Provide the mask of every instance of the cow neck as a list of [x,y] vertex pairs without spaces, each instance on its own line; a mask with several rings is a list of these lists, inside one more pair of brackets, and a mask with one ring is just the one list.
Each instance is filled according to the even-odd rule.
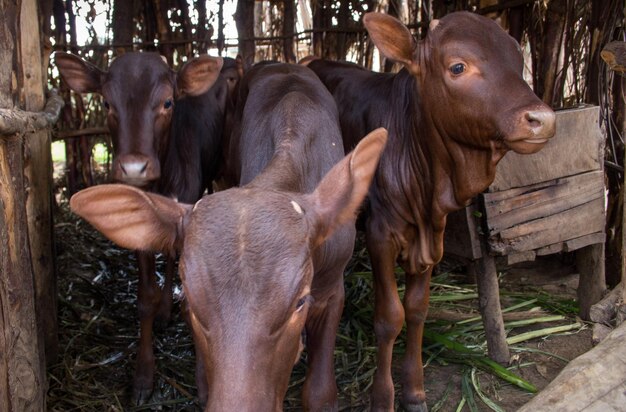
[[[494,150],[487,150],[461,145],[451,136],[446,135],[444,128],[432,118],[427,106],[419,98],[420,91],[416,79],[403,69],[395,77],[386,107],[392,108],[387,118],[389,137],[387,147],[380,161],[379,172],[373,194],[393,201],[384,203],[386,208],[378,207],[387,214],[393,237],[398,239],[402,250],[401,256],[409,265],[408,269],[414,273],[439,262],[443,254],[443,238],[447,213],[463,208],[476,195],[486,189],[493,180],[495,173],[495,165],[500,157],[492,154]],[[414,227],[413,235],[399,232],[399,227]],[[405,225],[393,224],[401,220]],[[377,203],[377,199],[372,199],[372,203]]]
[[292,129],[288,129],[284,133],[280,135],[281,139],[274,149],[269,162],[266,166],[262,168],[262,172],[253,179],[251,183],[256,187],[291,192],[304,192],[303,171],[304,165],[302,164],[308,157],[296,155],[302,151],[296,148],[302,140],[296,134]]

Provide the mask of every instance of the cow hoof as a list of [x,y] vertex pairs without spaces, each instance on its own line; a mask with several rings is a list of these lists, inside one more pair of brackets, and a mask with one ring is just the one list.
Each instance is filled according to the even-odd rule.
[[428,409],[425,401],[420,401],[422,402],[414,403],[408,403],[404,404],[403,402],[402,406],[403,410],[407,412],[428,412]]

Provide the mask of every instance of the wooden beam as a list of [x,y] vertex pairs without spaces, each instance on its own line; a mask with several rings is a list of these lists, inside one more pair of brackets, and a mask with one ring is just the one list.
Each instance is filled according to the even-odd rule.
[[511,8],[529,4],[534,2],[534,0],[508,0],[510,1],[505,1],[500,4],[489,6],[484,7],[479,9],[478,13],[483,15]]
[[85,136],[94,136],[98,135],[109,134],[109,130],[108,127],[93,127],[89,128],[74,130],[70,130],[60,131],[54,134],[52,141],[60,141],[73,138],[77,138]]
[[590,411],[615,411],[622,410],[626,404],[626,353],[626,322],[610,334],[606,339],[589,351],[570,362],[551,383],[520,409],[517,412],[557,411],[561,412]]

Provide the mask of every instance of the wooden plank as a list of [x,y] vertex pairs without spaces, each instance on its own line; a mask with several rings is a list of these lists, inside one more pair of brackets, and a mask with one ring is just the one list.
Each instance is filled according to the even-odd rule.
[[556,134],[544,148],[536,154],[524,155],[509,152],[498,164],[494,181],[489,189],[490,192],[506,190],[511,188],[520,187],[593,170],[601,170],[603,166],[604,137],[599,125],[599,106],[587,106],[582,108],[564,110],[556,112]]
[[604,210],[604,198],[600,198],[557,214],[534,220],[504,230],[489,238],[490,252],[502,255],[515,252],[520,252],[532,250],[590,234],[603,231],[605,223]]
[[[547,193],[551,198],[569,191],[586,189],[588,191],[590,186],[597,190],[597,186],[604,187],[604,176],[603,171],[593,171],[575,175],[571,175],[532,185],[496,192],[491,192],[483,193],[481,196],[486,208],[487,212],[492,214],[508,212],[525,203],[531,203],[541,199],[541,196]],[[516,201],[511,203],[512,199]]]
[[609,411],[624,411],[624,395],[626,388],[626,344],[626,321],[611,333],[607,338],[589,351],[570,362],[551,383],[521,408],[517,412],[537,412],[544,411],[548,412]]
[[569,252],[577,250],[590,245],[597,244],[602,244],[605,242],[606,236],[604,232],[599,233],[594,233],[577,238],[566,241],[564,245],[564,251]]
[[532,251],[527,251],[521,252],[511,253],[507,255],[507,265],[511,265],[522,262],[530,261],[534,261],[536,257],[536,252],[531,250]]
[[551,184],[538,190],[530,187],[524,194],[518,194],[518,190],[514,191],[517,196],[509,197],[504,193],[498,193],[498,201],[493,200],[494,196],[488,193],[484,195],[486,222],[490,235],[494,234],[519,224],[546,216],[553,215],[570,209],[578,205],[586,203],[596,199],[604,197],[604,175],[602,171],[595,171],[551,181]]
[[542,256],[557,253],[562,251],[569,252],[594,244],[605,243],[606,235],[602,232],[598,232],[572,239],[564,242],[560,242],[539,248],[535,251],[538,256]]
[[559,242],[557,243],[542,247],[536,250],[537,257],[538,256],[543,256],[560,252],[562,251],[564,247],[564,243],[563,242]]

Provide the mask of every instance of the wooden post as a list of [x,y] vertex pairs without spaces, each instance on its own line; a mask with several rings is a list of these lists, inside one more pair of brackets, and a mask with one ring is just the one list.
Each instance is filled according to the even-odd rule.
[[43,348],[37,328],[34,298],[35,294],[32,268],[30,256],[23,169],[23,150],[22,137],[16,134],[12,136],[0,136],[0,247],[2,251],[0,258],[0,412],[45,411],[45,394],[46,390],[45,369],[41,352]]
[[[619,73],[624,77],[626,74],[626,42],[622,41],[612,41],[605,46],[601,52],[601,58],[608,64],[610,69]],[[626,229],[626,207],[623,207],[622,228],[622,240],[621,263],[621,277],[622,293],[620,305],[620,316],[622,319],[626,318]],[[622,117],[622,134],[626,134],[626,115]],[[620,80],[622,85],[622,91],[624,91],[624,80],[622,76]],[[624,175],[624,183],[626,184],[626,172]],[[625,186],[622,186],[622,191],[625,190]]]
[[239,38],[239,53],[243,59],[245,70],[254,64],[255,58],[254,27],[254,10],[255,4],[254,0],[238,0],[235,14],[234,16]]
[[[0,67],[0,412],[45,411],[46,384],[43,330],[38,328],[36,274],[38,281],[52,273],[50,203],[50,182],[45,178],[50,172],[50,164],[45,162],[50,156],[48,131],[38,132],[55,122],[62,106],[61,99],[52,99],[54,108],[49,112],[26,112],[19,109],[25,107],[41,110],[43,106],[44,77],[40,51],[36,0],[0,0],[0,14],[6,18],[0,20],[0,61],[4,62]],[[56,298],[55,292],[39,284],[42,299],[50,298],[54,302]],[[54,323],[56,316],[54,312],[49,314]]]
[[476,279],[479,298],[479,306],[487,340],[488,356],[495,361],[502,364],[507,364],[510,360],[510,353],[506,338],[500,300],[497,272],[494,256],[489,255],[485,242],[481,242],[482,256],[479,260],[473,262]]
[[[56,284],[56,276],[53,263],[54,259],[53,253],[52,190],[53,183],[50,133],[46,128],[34,133],[25,141],[24,154],[25,159],[26,209],[28,224],[29,241],[34,277],[36,297],[35,302],[37,313],[37,324],[40,335],[44,337],[46,362],[51,363],[56,361],[58,341],[57,333]],[[21,37],[20,46],[22,65],[18,71],[23,83],[21,99],[24,103],[24,109],[30,111],[39,111],[43,109],[45,101],[44,94],[44,85],[47,81],[42,62],[36,0],[23,0],[20,16],[20,31]]]
[[[40,353],[40,341],[37,331],[35,313],[33,275],[30,257],[23,168],[23,142],[20,134],[0,135],[0,355],[0,412],[35,411],[45,410],[45,380],[44,367]],[[0,23],[0,61],[4,62],[0,71],[0,108],[13,107],[15,91],[20,86],[16,85],[19,50],[19,25],[16,19],[20,16],[21,1],[0,0],[0,14],[4,17]]]
[[579,314],[582,319],[586,320],[590,320],[590,312],[591,306],[601,300],[606,290],[605,269],[604,263],[605,257],[604,243],[600,243],[587,246],[576,251],[576,264],[579,274],[579,284],[577,290],[577,296],[580,309]]

